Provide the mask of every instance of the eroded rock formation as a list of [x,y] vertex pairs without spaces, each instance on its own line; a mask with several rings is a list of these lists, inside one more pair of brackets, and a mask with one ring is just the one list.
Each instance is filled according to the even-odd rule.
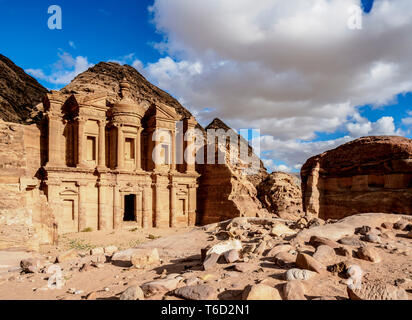
[[[241,138],[238,143],[233,143],[229,149],[229,144],[223,145],[216,141],[216,164],[197,165],[197,169],[201,176],[199,179],[198,202],[198,215],[200,224],[205,224],[217,222],[237,217],[252,217],[268,215],[267,210],[263,208],[262,204],[257,196],[256,186],[268,176],[267,172],[260,160],[253,152],[245,139]],[[254,160],[255,172],[248,172],[247,167],[248,165],[240,161],[233,163],[230,159],[232,154],[238,154],[240,146],[240,144],[245,144]],[[215,119],[206,129],[223,130],[230,133],[231,129],[219,119]],[[226,162],[219,165],[218,160],[220,155],[225,155]],[[208,140],[206,149],[210,151],[209,145],[213,142]],[[235,133],[234,136],[239,137]]]
[[301,173],[304,211],[317,215],[323,219],[337,219],[360,213],[375,212],[406,214],[412,214],[412,140],[407,138],[392,136],[378,136],[361,138],[343,145],[335,149],[309,159],[303,167]]
[[33,78],[25,73],[24,70],[17,66],[8,58],[0,54],[0,117],[5,121],[17,123],[30,123],[37,122],[41,117],[41,110],[37,109],[37,105],[42,102],[43,97],[48,91]]
[[35,125],[27,126],[8,123],[0,121],[0,237],[0,249],[13,248],[38,249],[40,244],[51,243],[55,242],[57,234],[54,216],[47,202],[47,198],[40,189],[40,180],[35,178],[37,171],[40,167],[40,131]]
[[300,184],[300,180],[296,177],[290,174],[281,172],[274,172],[259,184],[257,188],[258,193],[258,197],[268,211],[277,215],[282,218],[287,219],[295,220],[303,215],[302,200],[302,196]]

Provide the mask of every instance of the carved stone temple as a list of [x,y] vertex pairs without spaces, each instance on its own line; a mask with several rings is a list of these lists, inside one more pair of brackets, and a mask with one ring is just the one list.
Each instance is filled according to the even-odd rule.
[[[105,94],[81,94],[65,95],[59,92],[53,92],[47,95],[43,104],[46,115],[42,139],[41,153],[43,168],[41,173],[43,184],[42,188],[55,215],[59,234],[80,232],[88,228],[95,230],[110,230],[120,228],[124,221],[136,221],[141,228],[160,227],[179,227],[194,226],[196,222],[196,194],[198,174],[195,169],[195,164],[183,162],[177,165],[176,156],[177,144],[182,143],[184,148],[195,141],[177,141],[178,132],[183,134],[198,125],[193,117],[181,120],[174,108],[161,104],[138,103],[131,99],[129,84],[124,79],[120,84],[122,99],[116,103],[110,105]],[[160,138],[155,138],[156,133],[161,131]]]

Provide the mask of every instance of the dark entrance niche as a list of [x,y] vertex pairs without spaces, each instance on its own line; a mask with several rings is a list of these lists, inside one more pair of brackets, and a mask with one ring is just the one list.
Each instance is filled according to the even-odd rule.
[[136,221],[135,215],[136,197],[135,195],[126,195],[125,197],[124,216],[123,220],[126,221]]

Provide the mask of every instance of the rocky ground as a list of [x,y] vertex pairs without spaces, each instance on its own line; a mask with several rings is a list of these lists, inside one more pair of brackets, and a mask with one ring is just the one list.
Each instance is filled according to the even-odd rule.
[[363,214],[336,221],[303,218],[297,222],[279,219],[241,218],[190,230],[139,230],[129,224],[124,230],[110,233],[86,233],[63,236],[58,247],[43,247],[40,254],[21,252],[0,252],[0,299],[71,300],[87,299],[91,300],[120,299],[128,300],[147,299],[217,299],[221,300],[258,299],[272,300],[317,299],[337,300],[354,299],[412,299],[412,217],[384,214]]

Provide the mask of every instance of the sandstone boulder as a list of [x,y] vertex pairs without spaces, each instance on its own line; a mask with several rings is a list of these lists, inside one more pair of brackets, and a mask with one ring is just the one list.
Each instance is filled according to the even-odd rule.
[[177,289],[174,292],[175,295],[182,298],[189,300],[212,300],[216,298],[216,293],[214,288],[208,285],[197,285],[193,286],[188,286]]
[[300,184],[300,179],[290,174],[279,172],[274,172],[259,184],[257,188],[258,193],[258,197],[268,211],[284,219],[293,220],[297,220],[303,215],[302,200],[302,196]]
[[288,281],[283,287],[283,296],[284,300],[306,300],[305,293],[305,288],[301,281],[295,280],[291,280],[293,281]]
[[301,269],[289,269],[285,274],[285,280],[289,281],[298,280],[309,280],[315,276],[317,275],[317,273],[312,271]]
[[63,263],[68,261],[72,261],[78,259],[78,257],[79,257],[77,252],[75,249],[71,249],[71,250],[61,253],[57,258],[57,262],[59,263]]
[[363,260],[369,261],[374,263],[378,263],[381,262],[381,258],[379,254],[376,250],[376,249],[369,247],[360,247],[356,253],[359,258]]
[[326,267],[318,261],[312,257],[308,255],[303,253],[299,253],[297,256],[296,260],[296,264],[299,268],[308,270],[316,272],[320,274],[325,274],[326,272]]
[[404,289],[398,288],[392,285],[386,284],[365,282],[360,289],[355,289],[349,285],[347,289],[350,300],[408,300],[408,295]]
[[123,292],[120,297],[120,300],[144,300],[144,295],[143,291],[139,286],[135,285],[130,287]]
[[276,288],[267,285],[261,284],[256,284],[258,285],[249,286],[245,289],[242,295],[242,300],[282,300],[282,298],[279,292]]
[[336,256],[335,250],[332,248],[326,245],[320,245],[316,250],[316,251],[313,256],[314,259],[325,265],[327,265],[331,264],[335,260]]

